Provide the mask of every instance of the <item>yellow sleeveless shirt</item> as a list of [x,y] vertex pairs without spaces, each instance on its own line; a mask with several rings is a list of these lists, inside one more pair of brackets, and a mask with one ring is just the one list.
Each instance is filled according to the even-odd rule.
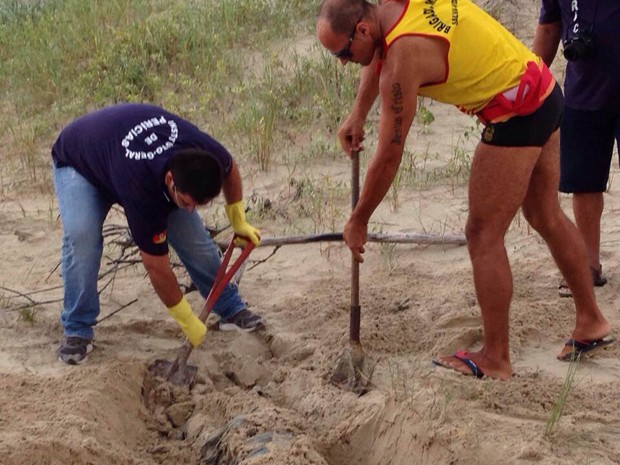
[[[493,18],[469,0],[408,0],[400,17],[385,36],[384,58],[389,51],[389,47],[399,38],[407,36],[421,36],[438,38],[446,42],[450,48],[446,60],[446,75],[443,81],[422,86],[419,90],[419,94],[443,102],[453,104],[466,113],[479,113],[495,96],[518,86],[529,64],[541,68],[545,63]],[[545,82],[547,89],[540,91],[543,100],[554,87]]]

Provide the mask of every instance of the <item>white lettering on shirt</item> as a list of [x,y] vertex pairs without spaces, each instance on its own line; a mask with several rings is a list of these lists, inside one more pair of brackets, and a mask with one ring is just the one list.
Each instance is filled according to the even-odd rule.
[[[130,159],[137,160],[153,160],[155,156],[160,155],[173,147],[178,137],[178,127],[175,121],[167,119],[163,116],[148,119],[137,124],[132,128],[128,132],[121,142],[122,147],[125,148],[125,156]],[[160,140],[157,134],[150,130],[166,124],[170,129],[170,134],[166,140]],[[150,151],[133,150],[129,147],[134,143],[138,143],[143,141],[145,145],[150,147]]]

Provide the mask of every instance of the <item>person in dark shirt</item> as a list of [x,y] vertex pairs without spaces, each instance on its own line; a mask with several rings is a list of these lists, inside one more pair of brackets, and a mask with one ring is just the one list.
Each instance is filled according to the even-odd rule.
[[[194,313],[184,297],[170,265],[168,243],[173,247],[199,291],[206,298],[220,264],[219,252],[196,211],[196,207],[206,204],[222,192],[227,203],[225,209],[234,231],[258,245],[261,233],[245,220],[241,178],[238,168],[228,151],[214,139],[178,116],[158,107],[144,104],[117,104],[85,115],[75,120],[62,130],[52,149],[54,183],[63,227],[62,252],[62,272],[64,288],[64,307],[61,317],[65,337],[58,350],[59,360],[69,364],[78,364],[86,360],[93,347],[93,328],[100,310],[97,283],[103,247],[102,226],[111,206],[116,203],[123,207],[131,234],[156,293],[178,323],[193,346],[199,346],[206,333],[206,327]],[[262,318],[247,309],[235,285],[229,283],[212,310],[220,317],[220,329],[247,331],[258,329],[262,324]]]
[[[603,274],[600,259],[600,246],[601,220],[604,207],[603,193],[607,188],[614,143],[614,138],[620,146],[620,2],[616,0],[543,0],[534,41],[534,52],[541,56],[549,66],[554,60],[560,40],[563,44],[563,53],[567,60],[564,88],[565,94],[565,107],[560,140],[561,163],[560,192],[573,193],[572,204],[576,223],[586,243],[594,286],[603,286],[608,281]],[[572,292],[565,280],[559,285],[559,294],[564,297],[572,296]]]

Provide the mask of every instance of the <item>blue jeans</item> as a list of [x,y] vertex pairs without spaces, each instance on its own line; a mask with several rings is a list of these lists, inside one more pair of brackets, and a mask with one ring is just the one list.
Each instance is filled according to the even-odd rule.
[[[61,260],[64,289],[64,306],[60,319],[64,329],[64,335],[92,339],[94,326],[100,311],[99,297],[97,290],[98,277],[103,249],[102,226],[112,205],[98,189],[71,167],[53,168],[53,177],[63,229]],[[180,209],[172,212],[168,219],[168,240],[187,270],[193,282],[203,297],[208,295],[221,262],[219,249],[206,230],[197,212],[190,212]],[[240,296],[236,285],[228,284],[212,310],[223,319],[229,318],[246,307]]]

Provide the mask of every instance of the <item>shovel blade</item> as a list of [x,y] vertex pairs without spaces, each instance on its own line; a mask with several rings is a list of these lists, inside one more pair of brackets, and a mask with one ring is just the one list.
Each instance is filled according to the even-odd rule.
[[377,362],[372,358],[364,354],[360,346],[353,345],[344,350],[338,361],[337,365],[329,381],[336,386],[342,389],[353,392],[361,396],[369,391],[373,373]]
[[158,359],[148,367],[148,371],[152,376],[161,378],[175,385],[191,387],[194,383],[197,372],[197,367],[190,365],[183,365],[166,360]]

